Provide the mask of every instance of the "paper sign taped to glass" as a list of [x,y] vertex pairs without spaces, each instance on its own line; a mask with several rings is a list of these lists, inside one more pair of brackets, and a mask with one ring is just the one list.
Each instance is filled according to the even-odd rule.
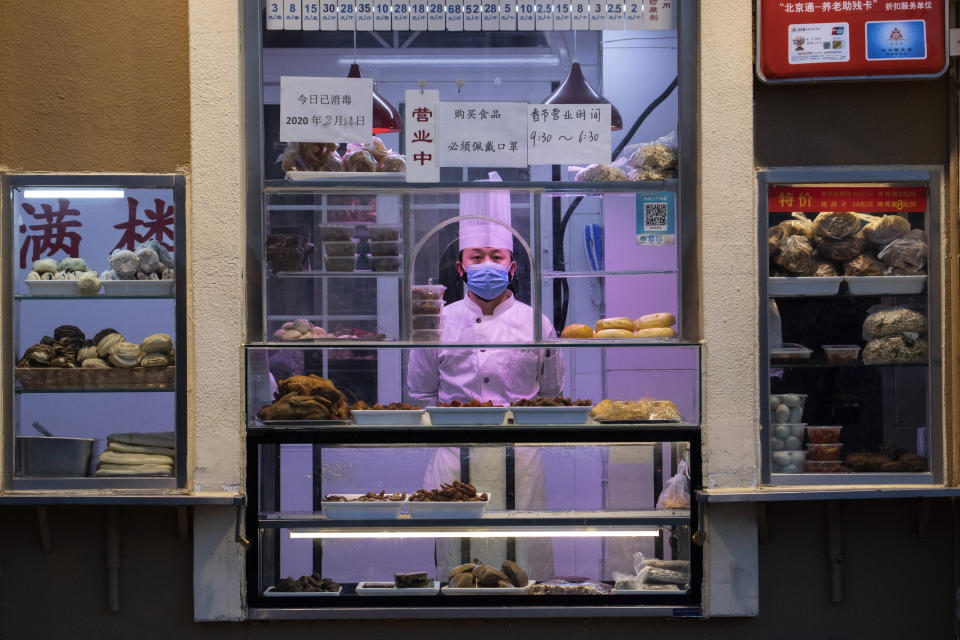
[[373,80],[367,78],[315,77],[281,76],[280,118],[280,142],[303,142],[370,143],[373,125]]

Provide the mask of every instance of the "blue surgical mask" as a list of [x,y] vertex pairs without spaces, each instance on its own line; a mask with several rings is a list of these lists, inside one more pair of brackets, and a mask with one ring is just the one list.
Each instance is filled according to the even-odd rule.
[[465,275],[467,288],[483,300],[492,300],[501,294],[508,286],[510,279],[510,266],[487,261],[480,264],[465,265]]

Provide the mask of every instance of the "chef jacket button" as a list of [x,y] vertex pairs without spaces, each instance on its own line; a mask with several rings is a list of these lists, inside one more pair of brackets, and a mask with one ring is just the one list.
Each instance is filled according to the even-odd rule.
[[477,322],[475,323],[481,323],[481,318],[477,317],[475,321]]
[[480,352],[485,352],[486,350],[487,349],[484,348],[480,349]]
[[485,377],[483,380],[484,383],[489,383],[490,381],[489,377]]

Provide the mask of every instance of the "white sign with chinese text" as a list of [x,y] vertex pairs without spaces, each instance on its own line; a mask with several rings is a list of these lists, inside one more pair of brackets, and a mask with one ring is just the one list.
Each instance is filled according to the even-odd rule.
[[536,27],[536,4],[531,0],[519,0],[515,6],[517,17],[517,31],[534,31]]
[[526,120],[526,103],[500,102],[439,102],[440,118],[438,132],[437,150],[440,166],[475,167],[527,167]]
[[607,0],[606,5],[606,29],[611,30],[620,30],[624,29],[624,7],[620,0]]
[[643,27],[643,9],[641,0],[628,0],[625,6],[625,27],[629,30],[641,30]]
[[463,26],[464,4],[463,0],[446,0],[446,30],[452,32],[463,31]]
[[338,30],[343,31],[353,31],[356,27],[356,23],[355,4],[353,0],[337,0],[338,22]]
[[392,20],[393,30],[398,31],[404,31],[409,30],[410,24],[410,8],[408,0],[393,0],[392,5]]
[[375,12],[372,0],[360,0],[355,3],[356,27],[356,31],[372,31],[374,27]]
[[551,0],[546,1],[537,1],[535,9],[535,26],[537,31],[549,31],[553,30],[553,14],[556,6]]
[[374,0],[374,30],[379,31],[390,31],[392,28],[391,13],[391,4],[389,0]]
[[586,0],[574,0],[571,4],[572,9],[571,14],[571,20],[572,30],[588,30],[590,22],[590,3]]
[[281,76],[280,120],[280,140],[284,142],[348,142],[366,143],[370,141],[372,128],[372,101],[373,79],[363,78]]
[[610,162],[611,150],[611,108],[610,104],[546,105],[530,104],[527,111],[528,162],[532,165],[541,164],[589,164]]
[[302,11],[302,29],[305,31],[318,31],[320,28],[320,0],[304,0]]
[[406,182],[439,182],[439,164],[436,150],[439,95],[439,90],[406,90],[405,95],[405,122],[404,131],[407,160],[406,165]]
[[428,31],[445,31],[445,5],[444,0],[430,0],[428,7]]
[[491,2],[490,0],[486,0],[482,5],[482,31],[499,31],[499,11],[497,2]]
[[338,16],[336,0],[326,0],[321,3],[320,26],[320,31],[338,31]]
[[506,1],[501,6],[501,10],[499,16],[499,31],[517,31],[516,5],[511,1]]
[[301,0],[284,0],[283,5],[283,26],[284,30],[301,30]]
[[482,31],[482,6],[479,1],[466,0],[464,4],[463,31]]
[[676,17],[674,11],[674,5],[677,0],[644,0],[644,11],[643,30],[671,30],[676,29]]
[[553,19],[553,30],[558,31],[567,31],[571,30],[571,22],[572,4],[567,0],[561,0],[556,6],[556,10]]
[[268,1],[266,4],[266,10],[265,14],[266,20],[266,30],[283,30],[283,11],[281,7],[282,2],[276,1]]
[[409,4],[410,10],[409,27],[411,31],[425,31],[428,29],[429,9],[428,3],[424,0],[415,0]]

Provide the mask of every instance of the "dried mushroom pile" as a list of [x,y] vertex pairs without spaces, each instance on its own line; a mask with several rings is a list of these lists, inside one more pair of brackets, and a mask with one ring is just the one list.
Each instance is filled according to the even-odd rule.
[[451,484],[443,483],[440,490],[432,490],[420,489],[409,497],[409,501],[414,502],[473,502],[488,501],[488,493],[478,494],[476,489],[472,484],[455,481]]
[[926,232],[921,229],[911,229],[909,221],[903,216],[890,214],[881,217],[851,212],[820,212],[812,222],[803,213],[794,213],[792,218],[779,223],[768,230],[768,251],[771,263],[770,276],[792,276],[815,277],[841,276],[921,275],[925,273],[928,251]]
[[279,381],[274,403],[262,408],[257,414],[259,419],[268,421],[291,420],[346,420],[350,418],[349,405],[343,393],[336,388],[330,380],[312,374],[296,376]]
[[87,339],[80,329],[72,325],[63,325],[56,328],[53,337],[44,336],[39,343],[29,347],[18,361],[17,366],[23,368],[101,368],[158,367],[172,365],[175,360],[173,340],[168,334],[155,334],[148,337],[140,344],[128,342],[122,334],[111,328],[100,331],[91,339]]
[[528,574],[521,566],[514,562],[507,560],[502,563],[500,571],[494,567],[476,562],[459,565],[452,570],[448,577],[449,586],[455,588],[517,588],[526,587],[529,582]]
[[282,578],[274,589],[276,592],[338,592],[340,589],[340,584],[329,578],[323,578],[319,574],[315,573],[310,576],[302,576],[295,581],[292,577]]

